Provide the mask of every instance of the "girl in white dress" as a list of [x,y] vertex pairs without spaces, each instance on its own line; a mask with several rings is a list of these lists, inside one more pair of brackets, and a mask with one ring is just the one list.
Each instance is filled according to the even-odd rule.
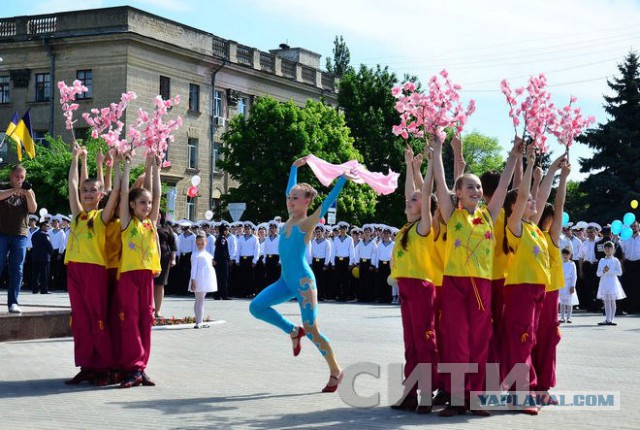
[[194,307],[196,323],[194,327],[196,329],[203,327],[209,327],[203,323],[204,309],[204,301],[207,293],[217,291],[217,283],[215,271],[213,264],[213,256],[205,250],[207,243],[207,236],[203,233],[199,233],[195,241],[197,250],[192,254],[191,261],[191,273],[189,291],[194,292],[195,296],[195,302]]
[[563,262],[563,269],[565,286],[559,291],[560,305],[561,323],[572,323],[571,319],[573,306],[580,304],[578,298],[576,291],[577,273],[575,264],[571,259],[571,251],[565,248],[561,251]]
[[611,242],[606,242],[604,245],[605,258],[600,259],[597,270],[597,274],[600,278],[599,286],[597,294],[597,298],[603,300],[605,307],[605,321],[598,323],[598,325],[618,325],[613,322],[616,310],[616,300],[625,299],[625,295],[618,277],[622,275],[622,270],[620,261],[613,255],[615,251],[615,245]]

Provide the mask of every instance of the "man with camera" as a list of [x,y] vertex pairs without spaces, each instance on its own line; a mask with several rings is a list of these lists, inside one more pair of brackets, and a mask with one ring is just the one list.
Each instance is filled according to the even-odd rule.
[[22,313],[18,303],[18,298],[23,276],[23,266],[27,247],[28,215],[38,210],[34,192],[31,189],[31,185],[25,181],[26,171],[22,165],[16,165],[10,172],[9,182],[8,186],[3,186],[0,192],[0,274],[8,264],[9,283],[8,288],[8,305],[10,313]]

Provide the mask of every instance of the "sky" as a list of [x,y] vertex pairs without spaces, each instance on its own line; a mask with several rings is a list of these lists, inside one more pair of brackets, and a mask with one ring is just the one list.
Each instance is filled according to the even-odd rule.
[[[424,82],[446,67],[452,81],[461,85],[464,104],[471,98],[476,99],[477,109],[465,127],[465,132],[475,131],[498,139],[506,155],[514,133],[505,98],[500,91],[500,81],[506,78],[513,87],[525,85],[529,76],[546,73],[553,100],[557,106],[565,106],[573,94],[585,115],[594,115],[599,123],[609,120],[603,108],[603,94],[611,94],[606,81],[620,75],[617,68],[629,51],[640,45],[640,0],[540,0],[532,1],[510,0],[385,0],[141,0],[137,1],[83,0],[80,8],[87,9],[128,5],[264,51],[277,48],[283,42],[322,54],[323,67],[327,56],[331,56],[335,35],[342,35],[350,51],[352,65],[387,66],[402,79],[405,73],[416,75]],[[2,17],[8,17],[59,12],[77,9],[76,4],[67,0],[31,0],[27,3],[3,2]],[[576,143],[571,149],[572,171],[570,179],[581,180],[587,175],[579,172],[578,157],[590,158],[592,153],[588,147]],[[551,148],[558,156],[564,150],[552,140]]]

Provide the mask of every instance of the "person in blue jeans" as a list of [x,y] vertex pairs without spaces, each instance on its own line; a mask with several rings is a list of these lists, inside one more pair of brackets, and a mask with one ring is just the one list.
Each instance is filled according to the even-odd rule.
[[7,265],[8,267],[9,282],[8,287],[8,305],[10,313],[21,313],[18,302],[18,298],[23,278],[23,269],[27,246],[28,222],[28,215],[38,210],[35,195],[29,184],[25,182],[26,176],[26,169],[21,165],[16,165],[11,169],[9,177],[9,184],[1,187],[0,194],[0,275]]
[[[254,317],[265,321],[281,329],[291,337],[294,357],[301,352],[301,338],[306,335],[316,346],[325,359],[330,369],[330,379],[321,392],[336,392],[343,375],[329,341],[320,331],[316,320],[317,314],[317,287],[315,277],[306,259],[306,250],[316,225],[336,200],[346,181],[355,178],[348,171],[339,177],[334,187],[322,204],[311,216],[307,216],[308,207],[318,193],[307,183],[297,183],[297,168],[306,164],[306,156],[295,161],[291,168],[286,194],[289,218],[280,231],[279,253],[281,262],[281,276],[277,281],[270,285],[254,298],[250,305],[250,312]],[[297,300],[300,308],[303,326],[296,326],[272,307],[288,301],[294,298]]]

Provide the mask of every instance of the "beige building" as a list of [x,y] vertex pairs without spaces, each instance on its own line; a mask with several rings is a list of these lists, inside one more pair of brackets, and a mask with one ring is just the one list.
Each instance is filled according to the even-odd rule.
[[[320,71],[320,55],[301,48],[289,48],[286,44],[267,53],[128,6],[44,15],[0,18],[0,124],[8,124],[15,111],[22,113],[29,109],[35,138],[40,141],[46,133],[71,141],[70,131],[66,131],[56,82],[63,80],[69,85],[78,78],[90,89],[78,97],[79,109],[74,115],[79,137],[89,130],[79,114],[117,102],[124,91],[135,91],[139,97],[130,104],[123,118],[126,124],[134,123],[139,106],[151,113],[154,97],[160,94],[166,99],[180,94],[182,103],[170,111],[166,118],[183,117],[183,125],[176,133],[167,153],[172,168],[163,170],[162,179],[168,186],[168,212],[172,218],[202,219],[206,210],[213,209],[216,219],[229,215],[219,213],[220,198],[233,184],[227,174],[215,168],[222,137],[230,118],[239,113],[250,114],[253,97],[269,95],[278,100],[292,100],[299,105],[322,96],[330,104],[336,104],[336,83],[333,75]],[[193,200],[186,195],[194,175],[200,176],[199,195]]]

